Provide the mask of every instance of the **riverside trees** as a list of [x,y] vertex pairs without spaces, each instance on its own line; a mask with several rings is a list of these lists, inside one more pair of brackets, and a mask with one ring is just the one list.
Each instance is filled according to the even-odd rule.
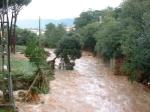
[[[124,63],[123,67],[125,72],[129,75],[130,79],[134,80],[139,79],[143,82],[147,82],[150,81],[150,33],[149,35],[150,29],[150,25],[148,20],[150,19],[150,1],[148,0],[125,0],[120,7],[115,9],[111,8],[108,8],[99,12],[97,17],[100,17],[101,20],[95,19],[90,16],[83,16],[83,14],[89,14],[89,11],[82,13],[81,14],[79,18],[75,19],[75,23],[76,31],[82,38],[81,40],[86,40],[86,39],[90,40],[89,37],[93,39],[94,40],[95,38],[95,46],[94,43],[92,46],[89,44],[92,49],[94,46],[94,49],[97,55],[101,55],[106,58],[108,59],[124,57]],[[82,41],[84,46],[85,45],[87,41]],[[83,20],[90,20],[88,21],[84,21],[83,23]],[[88,31],[90,25],[91,29]],[[98,11],[93,11],[93,13],[95,12],[96,13]]]
[[43,45],[47,46],[45,47],[56,48],[55,52],[56,56],[52,62],[55,61],[56,58],[59,58],[64,61],[64,67],[62,68],[67,69],[73,69],[74,64],[75,65],[74,61],[76,60],[74,59],[77,59],[81,57],[81,48],[80,41],[77,39],[80,39],[79,35],[77,33],[71,32],[67,32],[62,24],[57,25],[57,26],[51,23],[49,23],[46,27],[45,35],[45,39],[43,41]]
[[36,70],[34,75],[33,73],[33,76],[34,78],[32,83],[30,87],[29,88],[26,99],[24,100],[31,101],[33,96],[38,93],[47,93],[49,90],[49,80],[50,78],[48,77],[52,76],[52,72],[50,67],[48,65],[46,61],[46,56],[44,50],[45,49],[40,46],[39,45],[39,40],[38,42],[37,38],[33,38],[29,41],[28,42],[27,47],[25,51],[26,56],[28,57],[30,62],[36,66]]
[[57,26],[56,26],[52,23],[50,23],[46,25],[45,38],[44,42],[43,42],[46,47],[55,48],[57,46],[58,42],[61,38],[62,37],[66,34],[66,31],[63,25],[61,24],[60,24]]
[[137,74],[140,74],[140,81],[145,82],[146,82],[150,81],[150,40],[150,24],[148,20],[150,19],[150,8],[149,10],[150,5],[150,1],[148,0],[127,0],[122,6],[122,10],[121,21],[122,25],[124,28],[124,33],[123,37],[124,41],[122,45],[123,53],[127,58],[126,65],[127,65],[126,67],[128,71],[131,75],[130,74],[131,78],[137,77]]
[[[110,60],[111,59],[123,59],[123,67],[122,67],[124,72],[129,75],[130,79],[134,80],[138,79],[143,82],[147,82],[150,81],[150,61],[150,50],[149,52],[150,46],[150,33],[149,35],[150,30],[150,26],[149,22],[150,16],[150,8],[149,10],[150,5],[150,1],[148,0],[125,0],[120,7],[114,9],[109,7],[109,8],[99,11],[90,10],[86,12],[82,12],[78,18],[75,18],[75,29],[74,33],[79,36],[78,37],[82,46],[80,47],[84,50],[88,50],[94,52],[98,55],[100,55]],[[63,33],[56,33],[57,35],[54,35],[55,30],[52,29],[57,28],[52,24],[46,25],[48,30],[48,26],[51,30],[50,31],[46,30],[45,34],[47,39],[53,44],[55,44],[51,47],[56,47],[56,44],[65,32]],[[62,34],[60,35],[58,36],[58,34]],[[51,39],[49,38],[52,37]]]
[[74,35],[75,34],[69,34],[67,35],[60,40],[58,46],[55,51],[56,56],[60,58],[64,61],[64,65],[63,67],[69,70],[72,70],[74,65],[75,65],[75,59],[77,59],[81,57],[81,47],[80,43]]
[[94,50],[94,46],[95,48],[96,41],[94,37],[95,32],[99,29],[98,28],[99,24],[98,24],[100,19],[100,15],[103,13],[100,11],[96,11],[90,10],[86,12],[82,12],[80,15],[80,17],[76,18],[74,24],[75,24],[76,32],[76,33],[80,34],[81,39],[80,39],[82,44],[82,48],[85,50],[88,50],[93,52]]

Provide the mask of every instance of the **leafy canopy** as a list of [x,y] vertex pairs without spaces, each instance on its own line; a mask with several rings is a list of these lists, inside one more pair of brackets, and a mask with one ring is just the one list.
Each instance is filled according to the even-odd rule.
[[57,57],[59,57],[63,59],[64,59],[65,62],[68,63],[71,61],[69,60],[74,60],[80,58],[81,56],[81,46],[79,41],[75,38],[66,36],[67,37],[62,38],[59,42],[58,47],[57,47],[55,52]]
[[16,41],[17,45],[27,45],[28,41],[29,41],[34,38],[35,38],[35,39],[39,37],[34,33],[28,30],[24,29],[17,28],[16,32],[17,36],[16,37]]
[[63,25],[61,24],[60,24],[57,26],[53,25],[55,24],[49,23],[50,24],[46,25],[45,38],[45,42],[44,43],[46,47],[55,48],[57,46],[58,42],[66,33],[66,31]]
[[41,64],[42,66],[45,61],[45,57],[44,50],[43,48],[39,46],[39,41],[38,43],[37,39],[34,38],[32,39],[28,42],[27,47],[25,51],[26,56],[29,58],[30,62],[31,62],[37,66],[37,68],[39,68]]
[[98,31],[96,32],[95,37],[97,41],[95,48],[96,53],[103,56],[108,59],[115,58],[122,56],[121,43],[122,36],[122,32],[120,24],[120,22],[113,16],[116,15],[114,10],[109,8],[105,10],[104,11],[103,20],[101,21],[103,21],[100,25],[100,27]]

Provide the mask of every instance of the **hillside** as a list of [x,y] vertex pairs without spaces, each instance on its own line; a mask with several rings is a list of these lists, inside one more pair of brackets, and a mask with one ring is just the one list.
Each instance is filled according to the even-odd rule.
[[[74,21],[75,20],[71,18],[67,18],[65,19],[56,20],[52,19],[42,19],[41,22],[41,26],[43,29],[46,25],[46,24],[50,23],[50,22],[55,24],[55,25],[63,23],[61,24],[64,24],[66,26],[72,26]],[[21,28],[38,28],[38,18],[37,20],[35,19],[26,19],[24,20],[18,20],[17,22],[17,26]]]

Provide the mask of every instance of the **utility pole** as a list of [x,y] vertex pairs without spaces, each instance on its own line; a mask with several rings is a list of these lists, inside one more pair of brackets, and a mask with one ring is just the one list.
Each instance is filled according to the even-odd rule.
[[41,36],[41,17],[39,15],[39,36]]
[[41,34],[41,17],[39,15],[39,40],[38,40],[39,42],[39,46],[41,46],[40,42]]
[[99,16],[99,22],[101,25],[102,21],[102,16]]

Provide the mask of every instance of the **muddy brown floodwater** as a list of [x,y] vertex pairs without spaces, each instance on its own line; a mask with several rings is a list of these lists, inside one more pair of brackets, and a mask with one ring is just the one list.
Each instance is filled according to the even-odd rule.
[[97,59],[90,55],[86,53],[84,53],[82,58],[76,61],[76,65],[74,71],[56,70],[55,80],[51,81],[50,85],[51,89],[50,93],[46,95],[41,95],[41,103],[33,104],[21,103],[17,102],[17,106],[19,107],[19,112],[150,112],[150,90],[142,85],[138,83],[133,83],[129,82],[127,78],[124,76],[118,76],[112,75],[112,74],[108,67],[99,59]]

